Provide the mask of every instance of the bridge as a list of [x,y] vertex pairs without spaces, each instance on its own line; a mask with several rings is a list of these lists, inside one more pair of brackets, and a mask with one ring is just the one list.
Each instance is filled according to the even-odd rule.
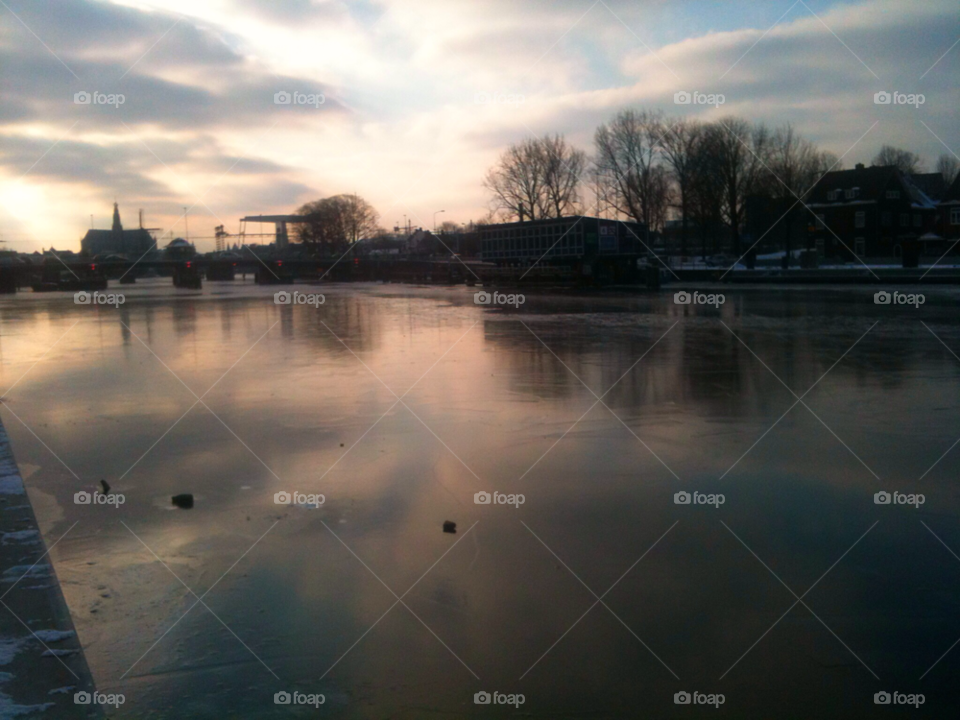
[[30,287],[36,292],[57,291],[104,290],[111,279],[123,285],[132,284],[146,274],[170,277],[175,287],[201,289],[203,281],[233,281],[238,276],[252,275],[257,284],[288,284],[296,282],[316,282],[322,279],[330,282],[373,281],[474,285],[478,278],[491,277],[492,265],[469,259],[416,260],[393,258],[352,257],[347,256],[295,259],[260,258],[252,254],[249,258],[226,258],[199,256],[187,259],[81,261],[48,259],[37,265],[11,263],[0,265],[0,293],[15,293],[20,289]]

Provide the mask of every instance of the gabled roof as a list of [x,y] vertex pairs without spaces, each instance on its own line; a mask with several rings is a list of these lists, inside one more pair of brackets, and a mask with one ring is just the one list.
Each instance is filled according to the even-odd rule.
[[947,187],[942,174],[938,172],[932,173],[914,173],[910,175],[911,181],[929,198],[934,201],[940,200],[946,191]]
[[[816,185],[810,195],[809,203],[828,203],[827,193],[833,190],[845,191],[856,187],[860,189],[858,200],[869,200],[878,199],[883,191],[897,178],[899,172],[896,166],[875,166],[871,167],[859,167],[854,169],[828,172]],[[841,197],[840,202],[845,198]]]
[[912,205],[916,207],[931,209],[935,208],[936,202],[929,198],[913,181],[912,177],[904,175],[902,178],[903,184],[910,198]]

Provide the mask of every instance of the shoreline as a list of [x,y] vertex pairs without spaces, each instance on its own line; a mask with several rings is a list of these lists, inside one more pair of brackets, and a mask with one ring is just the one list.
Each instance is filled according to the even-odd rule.
[[95,686],[68,607],[22,479],[5,428],[0,420],[0,564],[2,571],[0,578],[0,719],[18,717],[103,718],[100,706],[74,703],[74,692],[95,692]]

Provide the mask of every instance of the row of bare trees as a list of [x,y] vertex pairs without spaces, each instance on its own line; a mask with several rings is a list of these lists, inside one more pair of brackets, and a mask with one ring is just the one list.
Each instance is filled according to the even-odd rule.
[[[803,207],[797,200],[803,199],[825,172],[842,168],[838,158],[801,136],[789,123],[774,129],[733,116],[707,123],[691,118],[670,119],[660,113],[625,109],[595,130],[592,159],[557,135],[526,140],[507,149],[483,181],[492,196],[494,216],[502,220],[525,221],[583,213],[607,214],[643,223],[649,231],[662,229],[670,217],[679,220],[680,254],[686,254],[692,231],[729,237],[732,250],[739,256],[747,197],[763,196],[791,207],[781,221],[786,224],[786,250],[790,251],[790,231]],[[886,145],[874,159],[874,165],[896,165],[906,172],[919,172],[922,168],[918,155]],[[942,156],[936,167],[949,183],[957,175],[958,164],[952,156]],[[597,201],[593,205],[583,198],[589,186]]]

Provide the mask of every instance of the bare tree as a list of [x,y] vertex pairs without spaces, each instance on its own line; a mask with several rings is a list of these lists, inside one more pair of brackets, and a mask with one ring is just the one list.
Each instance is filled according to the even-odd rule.
[[529,139],[509,147],[500,157],[497,164],[488,171],[484,184],[493,196],[493,212],[521,222],[550,217],[559,217],[576,212],[579,202],[579,187],[586,163],[585,153],[570,146],[560,134],[536,139]]
[[888,145],[884,145],[872,161],[872,165],[877,166],[895,166],[902,172],[908,174],[916,173],[922,171],[922,163],[920,157],[915,153]]
[[951,154],[942,154],[938,159],[936,166],[936,171],[942,175],[947,186],[951,186],[960,171],[960,162],[956,157]]
[[697,165],[700,155],[698,151],[703,137],[702,126],[697,120],[684,118],[677,121],[667,119],[664,124],[663,131],[660,135],[660,143],[664,157],[670,168],[676,187],[677,206],[680,216],[681,224],[680,251],[681,255],[687,255],[688,230],[692,189],[697,171]]
[[496,166],[489,170],[484,182],[485,187],[492,192],[495,211],[522,222],[537,219],[542,202],[543,182],[542,155],[535,140],[526,140],[520,143],[510,146],[501,156]]
[[297,214],[311,215],[311,221],[297,226],[297,236],[300,241],[310,245],[319,246],[325,250],[334,250],[377,235],[379,215],[367,201],[355,194],[343,194],[303,204]]
[[759,179],[765,171],[763,158],[768,154],[769,133],[763,124],[754,126],[742,118],[729,117],[720,120],[713,126],[711,148],[717,154],[715,159],[723,184],[723,208],[725,220],[729,223],[734,254],[741,256],[740,228],[743,222],[746,199],[757,187]]
[[812,189],[821,176],[836,162],[833,156],[820,152],[815,145],[802,137],[788,123],[778,128],[770,137],[767,149],[766,173],[761,176],[762,191],[789,207],[777,223],[785,223],[785,255],[782,267],[789,267],[792,242],[792,231],[798,215],[806,210],[800,203]]
[[720,165],[720,154],[717,147],[722,129],[708,124],[702,130],[701,137],[695,149],[693,167],[694,171],[689,188],[690,199],[687,207],[698,230],[702,257],[706,259],[709,245],[719,251],[719,242],[724,230],[723,212],[724,180]]
[[579,188],[586,165],[586,153],[568,145],[562,135],[544,136],[538,142],[542,157],[544,207],[541,208],[541,217],[560,217],[577,213],[579,206]]
[[599,126],[595,134],[596,157],[594,166],[601,181],[612,191],[607,194],[617,212],[645,225],[648,233],[664,216],[667,199],[660,160],[660,130],[662,123],[660,116],[652,113],[623,110],[610,123]]

